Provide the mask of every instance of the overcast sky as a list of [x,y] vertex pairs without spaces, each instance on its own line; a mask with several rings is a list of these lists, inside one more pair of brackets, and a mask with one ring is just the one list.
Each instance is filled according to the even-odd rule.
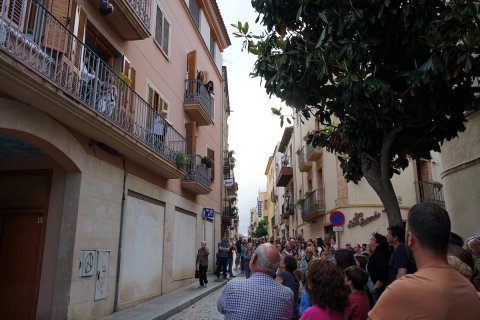
[[280,126],[280,119],[272,114],[271,107],[279,108],[283,104],[275,97],[269,98],[260,82],[260,78],[250,78],[249,74],[253,69],[255,56],[241,51],[242,40],[233,36],[234,28],[229,25],[240,21],[249,23],[251,31],[259,34],[264,29],[254,23],[257,16],[251,5],[249,0],[216,0],[219,6],[232,43],[230,47],[226,49],[223,55],[224,64],[227,68],[230,105],[232,111],[229,120],[229,139],[230,149],[235,151],[236,164],[235,169],[235,179],[239,185],[238,196],[238,204],[240,221],[239,232],[246,235],[249,222],[250,208],[255,207],[258,192],[266,190],[266,180],[265,171],[268,159],[273,153],[275,145],[282,138],[283,130]]

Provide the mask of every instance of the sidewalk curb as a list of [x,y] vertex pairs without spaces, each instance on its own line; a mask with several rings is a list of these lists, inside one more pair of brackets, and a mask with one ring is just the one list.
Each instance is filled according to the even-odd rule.
[[196,302],[202,299],[206,296],[224,287],[229,280],[227,281],[223,281],[218,285],[209,287],[201,294],[179,305],[152,319],[153,320],[165,320],[174,315],[182,311],[192,305]]

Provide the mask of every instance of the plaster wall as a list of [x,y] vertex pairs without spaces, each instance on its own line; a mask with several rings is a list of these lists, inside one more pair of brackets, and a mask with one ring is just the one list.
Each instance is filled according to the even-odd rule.
[[480,133],[480,112],[477,111],[469,117],[465,132],[459,134],[457,138],[443,144],[441,155],[441,159],[443,171],[441,175],[442,179],[446,208],[449,213],[452,224],[452,230],[465,238],[480,235],[480,215],[478,209],[480,206],[480,199],[479,195],[480,185],[480,145],[479,141]]
[[[1,159],[2,170],[19,170],[52,168],[53,174],[47,230],[38,310],[38,317],[52,319],[98,319],[113,312],[116,280],[124,172],[120,158],[107,154],[98,147],[88,144],[88,140],[77,132],[70,131],[54,119],[29,106],[4,99],[0,100],[0,132],[28,141],[44,151],[46,155],[29,159]],[[138,165],[130,163],[127,158],[125,167],[127,171],[125,190],[134,192],[140,196],[127,198],[125,210],[126,216],[123,232],[125,254],[121,266],[120,291],[129,295],[123,297],[125,305],[168,292],[195,281],[193,274],[196,250],[199,246],[200,238],[213,239],[213,222],[208,222],[205,235],[200,235],[202,223],[201,212],[204,205],[164,187],[163,181],[150,171],[142,172],[142,177],[135,174]],[[107,288],[107,299],[94,300],[96,276],[80,276],[80,258],[82,250],[106,250],[110,252],[106,282]],[[164,205],[159,206],[141,199],[151,199]],[[215,218],[216,230],[220,229],[218,213]],[[189,216],[182,211],[190,212]],[[164,226],[170,226],[164,231]]]

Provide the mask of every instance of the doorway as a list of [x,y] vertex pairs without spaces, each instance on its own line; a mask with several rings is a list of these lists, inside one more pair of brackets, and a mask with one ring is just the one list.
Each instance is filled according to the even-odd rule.
[[51,180],[51,170],[37,170],[35,171],[9,172],[0,173],[0,190],[1,194],[0,209],[0,278],[0,314],[3,319],[35,319],[37,306],[47,218],[47,211]]

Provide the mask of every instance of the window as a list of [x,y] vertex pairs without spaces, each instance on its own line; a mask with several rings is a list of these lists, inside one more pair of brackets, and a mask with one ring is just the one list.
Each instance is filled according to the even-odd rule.
[[155,35],[155,41],[165,55],[169,57],[169,50],[170,28],[170,24],[164,13],[158,5],[157,8],[156,20]]
[[148,99],[147,101],[150,106],[158,113],[163,110],[164,111],[168,112],[168,102],[159,94],[157,90],[156,90],[149,85],[148,86],[148,93],[147,97]]
[[210,52],[213,59],[214,61],[216,57],[215,52],[215,42],[211,34],[210,37]]
[[200,28],[200,9],[198,5],[196,0],[189,0],[189,8],[193,18],[198,28]]

